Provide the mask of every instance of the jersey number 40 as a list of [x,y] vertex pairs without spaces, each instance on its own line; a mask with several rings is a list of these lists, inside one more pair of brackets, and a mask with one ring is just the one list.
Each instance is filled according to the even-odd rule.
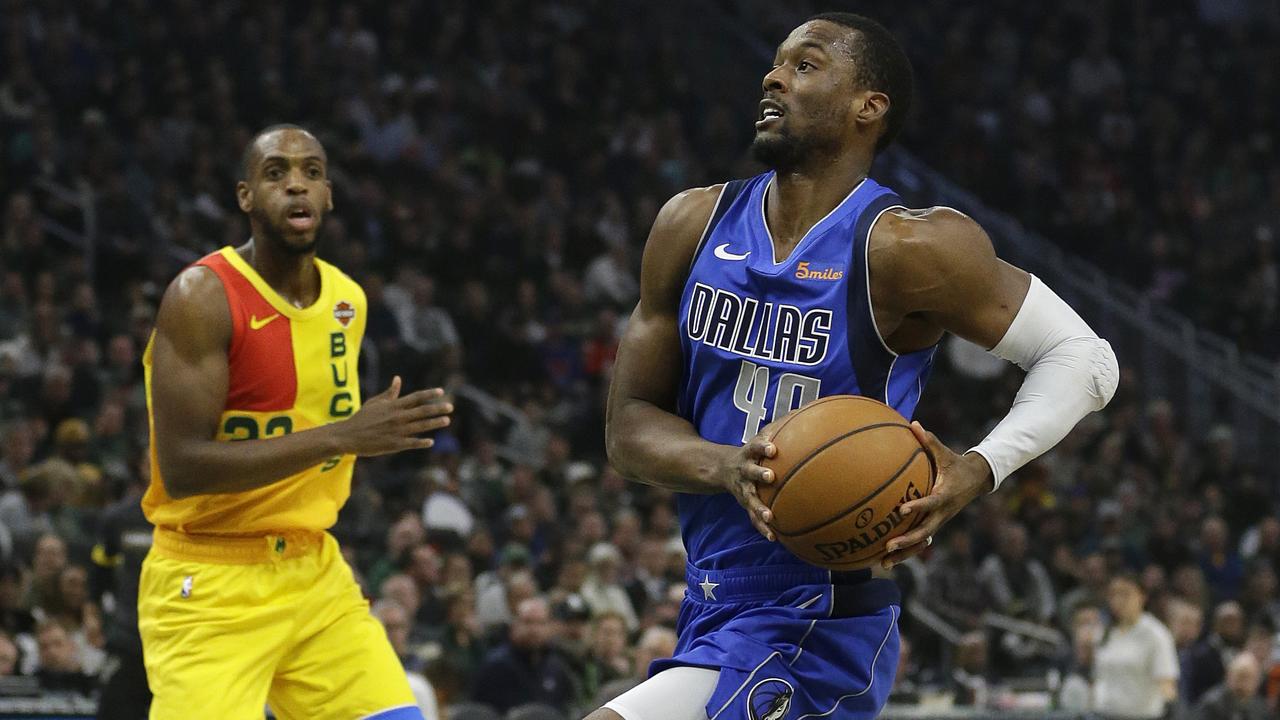
[[[746,443],[759,432],[760,426],[770,411],[770,404],[766,401],[770,384],[770,368],[743,360],[733,396],[735,407],[746,414],[741,442]],[[821,379],[788,372],[779,375],[771,406],[771,421],[782,418],[790,412],[819,398],[821,386]]]

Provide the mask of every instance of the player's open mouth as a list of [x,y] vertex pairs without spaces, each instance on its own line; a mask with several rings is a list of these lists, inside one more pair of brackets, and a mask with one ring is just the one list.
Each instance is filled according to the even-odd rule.
[[768,99],[760,101],[760,110],[756,124],[756,129],[762,129],[775,122],[781,120],[785,113],[783,108],[779,103]]
[[286,217],[287,221],[291,228],[302,231],[311,229],[315,224],[315,217],[313,212],[307,207],[294,207],[289,210]]

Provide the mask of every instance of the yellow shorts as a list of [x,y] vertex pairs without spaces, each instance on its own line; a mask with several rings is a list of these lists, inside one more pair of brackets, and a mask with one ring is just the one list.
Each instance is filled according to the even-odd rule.
[[262,720],[266,704],[280,720],[376,718],[380,720],[421,719],[403,669],[380,623],[373,617],[334,538],[326,533],[273,536],[265,538],[201,539],[160,529],[142,568],[139,593],[139,623],[148,680],[154,696],[151,720]]

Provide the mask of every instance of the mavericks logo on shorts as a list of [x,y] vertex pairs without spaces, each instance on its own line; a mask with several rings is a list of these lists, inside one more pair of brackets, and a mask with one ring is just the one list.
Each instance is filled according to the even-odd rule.
[[754,685],[748,695],[747,704],[749,720],[783,720],[786,716],[791,704],[794,688],[789,682],[780,678],[768,678],[759,682]]

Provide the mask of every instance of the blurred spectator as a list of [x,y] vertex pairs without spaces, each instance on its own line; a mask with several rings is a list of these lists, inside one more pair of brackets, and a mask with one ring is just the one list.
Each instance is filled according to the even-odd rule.
[[96,684],[96,677],[85,671],[74,642],[63,627],[57,623],[51,621],[40,624],[36,631],[39,653],[39,661],[37,673],[42,691],[60,693],[69,692],[87,696],[92,692]]
[[7,677],[16,674],[18,667],[19,652],[17,647],[7,634],[0,633],[0,677]]
[[956,706],[983,708],[988,706],[990,687],[990,673],[988,663],[988,647],[986,634],[980,631],[971,631],[962,636],[956,650],[955,665],[952,675],[953,701]]
[[509,624],[514,608],[520,601],[537,593],[536,579],[527,569],[529,558],[527,550],[518,545],[507,545],[502,552],[496,582],[483,583],[477,579],[477,615],[483,632],[488,635],[494,628]]
[[[1055,597],[1050,579],[1043,565],[1028,554],[1026,528],[1017,523],[1009,522],[1000,529],[1000,540],[995,553],[987,557],[979,566],[977,579],[987,606],[993,611],[1013,618],[1048,625],[1054,617]],[[1010,668],[1039,654],[1043,648],[1025,636],[1007,632],[1001,637],[1000,647],[1005,658],[1002,668]]]
[[590,609],[579,594],[569,594],[554,602],[552,610],[553,618],[556,624],[553,643],[562,656],[570,662],[576,675],[581,676],[591,648],[592,628],[592,617]]
[[372,612],[383,625],[392,646],[404,666],[416,704],[426,720],[440,720],[440,715],[434,690],[427,678],[414,669],[418,664],[415,658],[411,657],[409,647],[409,635],[411,619],[406,610],[393,600],[380,600],[372,606]]
[[1192,677],[1191,664],[1195,648],[1200,638],[1203,627],[1204,613],[1201,608],[1181,600],[1174,599],[1165,605],[1166,622],[1173,637],[1178,656],[1179,666],[1179,697],[1186,698],[1190,696],[1190,681]]
[[927,569],[927,593],[924,600],[930,609],[963,630],[974,630],[980,626],[982,613],[989,608],[973,553],[970,530],[959,524],[950,526],[945,535],[945,544],[929,559]]
[[592,704],[604,686],[614,681],[633,676],[632,659],[628,651],[627,634],[624,618],[616,613],[596,614],[591,622],[588,651],[577,673],[578,703],[584,705]]
[[629,597],[620,583],[622,556],[616,547],[606,542],[599,542],[591,547],[588,557],[589,569],[581,590],[582,595],[594,615],[615,614],[623,620],[627,633],[635,630],[638,625],[638,619]]
[[914,680],[919,674],[919,669],[913,662],[914,658],[913,651],[914,646],[908,635],[900,638],[898,661],[894,678],[894,684],[889,696],[888,703],[902,705],[912,705],[920,703],[921,686]]
[[48,604],[37,608],[39,621],[47,619],[56,622],[66,630],[76,647],[81,666],[88,674],[96,674],[101,667],[105,657],[103,649],[105,643],[100,608],[89,598],[88,573],[82,565],[66,565],[58,575],[56,593],[48,599]]
[[1233,660],[1227,668],[1225,681],[1207,691],[1194,708],[1192,715],[1193,720],[1261,720],[1271,716],[1263,700],[1258,693],[1262,675],[1257,661],[1250,653],[1242,653]]
[[464,590],[449,597],[446,601],[446,616],[444,624],[437,632],[441,655],[449,659],[451,667],[463,681],[469,681],[474,675],[475,671],[483,661],[487,650],[481,631],[481,627],[477,618],[475,593],[471,590]]
[[100,677],[102,686],[99,698],[99,720],[125,720],[142,716],[149,711],[151,693],[146,679],[141,640],[137,626],[137,595],[143,561],[152,544],[153,530],[143,513],[140,501],[150,476],[150,461],[148,453],[142,452],[134,459],[137,468],[122,497],[103,512],[98,526],[97,541],[91,553],[93,563],[91,581],[93,596],[106,613],[104,650],[107,654]]
[[60,524],[56,518],[77,483],[75,470],[63,460],[52,458],[27,468],[19,482],[18,489],[7,491],[0,499],[0,522],[11,532],[16,551],[27,552],[41,535],[53,533]]
[[664,559],[663,543],[655,538],[645,538],[640,541],[634,554],[635,565],[626,584],[626,590],[633,608],[640,614],[644,614],[652,604],[661,600],[667,588],[667,583],[663,573]]
[[1239,598],[1244,572],[1243,562],[1238,554],[1230,545],[1229,530],[1225,522],[1219,517],[1210,517],[1205,520],[1201,527],[1200,542],[1199,563],[1215,603]]
[[0,631],[12,635],[33,633],[37,621],[24,603],[24,577],[21,567],[12,563],[2,563],[0,567]]
[[408,275],[410,286],[401,298],[401,288],[394,286],[387,289],[386,300],[400,324],[401,336],[407,345],[427,356],[425,364],[434,368],[436,372],[449,373],[458,367],[461,353],[458,334],[452,319],[447,311],[437,305],[435,281],[432,277],[418,273]]
[[1280,582],[1277,578],[1276,570],[1270,565],[1257,563],[1246,574],[1240,601],[1242,609],[1247,619],[1266,623],[1272,628],[1280,628]]
[[647,678],[650,664],[656,660],[670,658],[675,654],[678,637],[672,628],[663,626],[654,626],[646,629],[641,635],[636,645],[633,665],[635,677]]
[[18,488],[20,479],[30,464],[35,452],[35,443],[30,426],[25,422],[18,420],[11,420],[8,424],[0,427],[0,491],[10,491]]
[[674,655],[677,642],[677,635],[671,628],[660,626],[652,626],[642,632],[634,648],[633,671],[630,676],[616,679],[602,685],[591,705],[598,707],[614,699],[647,679],[649,666],[654,660],[669,658]]
[[414,620],[422,626],[436,626],[443,622],[446,612],[444,601],[445,590],[441,581],[442,562],[438,553],[431,545],[421,544],[411,550],[407,556],[404,572],[417,586],[419,601],[419,608]]
[[[440,472],[425,475],[432,486],[422,508],[422,519],[424,527],[429,531],[449,532],[460,538],[469,536],[475,524],[474,515],[460,495],[460,486],[455,472],[441,470]],[[451,434],[442,433],[437,436],[433,452],[437,455],[456,456],[459,450],[458,441]]]
[[1246,639],[1246,626],[1243,611],[1238,603],[1230,601],[1219,604],[1215,609],[1210,633],[1192,648],[1187,661],[1187,701],[1194,703],[1210,688],[1222,681],[1225,676],[1225,668],[1244,647]]
[[1095,653],[1094,666],[1095,710],[1103,715],[1136,718],[1162,718],[1168,707],[1177,697],[1178,662],[1172,636],[1160,621],[1144,611],[1146,598],[1137,579],[1127,574],[1112,578],[1108,591],[1108,604],[1112,618]]
[[59,594],[59,580],[67,564],[67,544],[57,535],[49,533],[39,538],[35,546],[31,566],[33,571],[30,586],[24,603],[27,608],[44,608],[57,601]]
[[1108,575],[1105,560],[1101,554],[1093,553],[1083,558],[1079,565],[1079,582],[1077,586],[1063,595],[1059,603],[1059,621],[1062,627],[1069,627],[1078,606],[1103,607],[1106,603],[1108,587]]
[[543,598],[533,597],[523,600],[517,607],[507,641],[494,650],[477,671],[475,698],[502,712],[526,703],[542,702],[565,711],[573,698],[573,680],[566,662],[550,648],[552,626],[549,607]]
[[1070,629],[1070,656],[1066,658],[1062,672],[1062,684],[1059,691],[1058,706],[1065,710],[1086,711],[1092,707],[1092,682],[1096,650],[1105,630],[1100,607],[1078,603],[1073,614]]
[[385,548],[384,554],[373,562],[366,576],[367,582],[373,587],[380,587],[385,579],[405,565],[407,553],[425,541],[425,530],[419,515],[407,513],[391,524],[386,533]]

